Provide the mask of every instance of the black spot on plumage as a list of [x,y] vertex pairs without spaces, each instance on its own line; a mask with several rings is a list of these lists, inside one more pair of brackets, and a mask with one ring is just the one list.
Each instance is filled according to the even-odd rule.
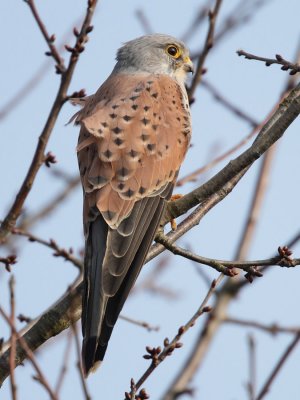
[[104,152],[103,153],[103,154],[108,160],[112,157],[113,153],[108,149]]
[[181,119],[180,117],[176,117],[176,118],[180,123]]
[[116,127],[111,130],[116,134],[118,134],[122,132],[124,130],[118,127]]
[[147,148],[149,151],[154,151],[156,147],[156,144],[149,144],[148,143]]
[[150,80],[146,82],[150,85],[154,83],[152,82],[154,81]]
[[121,190],[123,190],[125,186],[125,184],[123,183],[119,183],[118,185],[118,189]]
[[162,181],[158,179],[156,182],[156,186],[159,186],[161,182]]
[[108,115],[113,119],[114,119],[118,116],[116,115],[118,114],[112,113]]
[[133,91],[137,92],[137,93],[142,91],[143,89],[143,87],[142,86],[135,88],[135,90]]
[[172,102],[175,106],[176,102],[175,99],[174,101],[173,99]]
[[129,169],[128,169],[124,167],[120,168],[122,169],[119,169],[116,173],[118,177],[124,178],[128,176],[130,172]]
[[177,140],[179,144],[182,144],[182,140],[180,139]]
[[154,98],[157,99],[158,95],[158,93],[156,92],[150,95]]
[[138,106],[139,105],[134,104],[130,107],[134,110],[137,110]]
[[148,87],[147,86],[146,91],[150,92],[152,90],[150,89],[152,88]]
[[113,220],[116,214],[115,212],[108,210],[103,212],[102,213],[103,217],[107,220],[109,221]]
[[128,115],[124,115],[126,116],[123,116],[123,119],[127,122],[131,120],[132,118],[132,117]]
[[144,141],[144,142],[149,140],[150,136],[148,134],[142,133],[141,136],[142,141]]
[[131,198],[134,194],[135,192],[129,188],[128,190],[123,193],[123,195],[129,198]]
[[164,154],[160,151],[158,151],[158,154],[161,158],[163,155]]
[[149,124],[150,122],[150,120],[145,118],[145,116],[141,121],[145,126]]
[[156,117],[157,115],[157,113],[153,113],[153,116]]
[[101,122],[101,124],[104,128],[108,126],[109,125],[105,122]]
[[166,144],[165,147],[166,151],[167,150],[169,149],[169,145]]
[[116,138],[114,141],[114,143],[118,146],[119,146],[125,142],[121,139],[120,138]]
[[157,130],[158,126],[159,125],[154,125],[156,124],[152,125],[152,128],[155,132]]
[[102,129],[98,129],[98,133],[101,134],[103,133],[103,130]]
[[150,108],[150,106],[144,106],[144,111],[147,112]]
[[169,174],[169,178],[171,178],[173,174],[173,170],[170,170]]
[[134,101],[139,98],[139,95],[135,95],[137,96],[132,96],[131,95],[130,100]]
[[145,188],[141,186],[139,189],[139,191],[138,191],[141,195],[145,193],[146,192],[146,188]]
[[88,178],[89,182],[93,185],[102,185],[106,183],[107,182],[107,178],[106,178],[102,176],[99,175],[95,177],[90,177]]
[[119,106],[120,105],[114,104],[112,107],[112,109],[117,109]]
[[136,151],[132,149],[128,152],[128,155],[133,158],[137,157],[139,153]]

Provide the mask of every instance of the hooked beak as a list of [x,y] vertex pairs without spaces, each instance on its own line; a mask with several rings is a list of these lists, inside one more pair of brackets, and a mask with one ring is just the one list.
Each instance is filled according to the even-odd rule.
[[188,57],[185,57],[183,61],[184,61],[184,68],[186,72],[189,72],[194,73],[194,68],[193,63],[190,58],[190,57],[186,56]]

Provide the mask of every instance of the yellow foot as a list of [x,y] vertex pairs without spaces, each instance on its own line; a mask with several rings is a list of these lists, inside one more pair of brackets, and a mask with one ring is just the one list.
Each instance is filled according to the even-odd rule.
[[[172,194],[170,201],[174,201],[179,199],[183,197],[183,195],[179,194],[174,194],[173,196]],[[177,224],[175,219],[173,219],[170,221],[171,227],[171,228],[174,232],[177,228]]]

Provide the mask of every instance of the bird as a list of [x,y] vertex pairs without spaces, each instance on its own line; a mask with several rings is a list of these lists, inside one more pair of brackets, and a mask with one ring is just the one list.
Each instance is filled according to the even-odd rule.
[[185,83],[188,73],[194,71],[188,48],[183,42],[171,36],[159,33],[142,36],[127,42],[117,51],[115,68],[107,79],[94,94],[82,100],[82,108],[71,118],[80,128],[77,150],[78,162],[83,191],[83,220],[85,244],[82,311],[82,363],[85,376],[95,371],[103,360],[111,334],[120,312],[140,272],[159,225],[166,204],[171,196],[179,170],[189,146],[191,134],[191,121],[189,104]]

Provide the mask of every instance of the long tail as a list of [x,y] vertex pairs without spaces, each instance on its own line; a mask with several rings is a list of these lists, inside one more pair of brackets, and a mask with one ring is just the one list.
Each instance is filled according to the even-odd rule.
[[102,265],[105,254],[107,234],[108,228],[103,219],[99,217],[90,224],[88,236],[86,242],[84,266],[84,290],[82,304],[82,332],[83,336],[82,353],[83,368],[86,377],[90,371],[94,371],[99,365],[95,357],[102,322],[106,307],[107,299],[103,296],[102,287]]
[[[162,197],[143,198],[128,218],[135,218],[135,224],[132,234],[125,236],[116,230],[109,229],[100,213],[90,225],[86,243],[82,325],[83,338],[82,357],[85,375],[95,370],[104,357],[111,334],[120,312],[139,274],[161,218],[165,202]],[[120,255],[114,256],[118,251],[120,251]],[[170,193],[171,188],[167,187]]]

